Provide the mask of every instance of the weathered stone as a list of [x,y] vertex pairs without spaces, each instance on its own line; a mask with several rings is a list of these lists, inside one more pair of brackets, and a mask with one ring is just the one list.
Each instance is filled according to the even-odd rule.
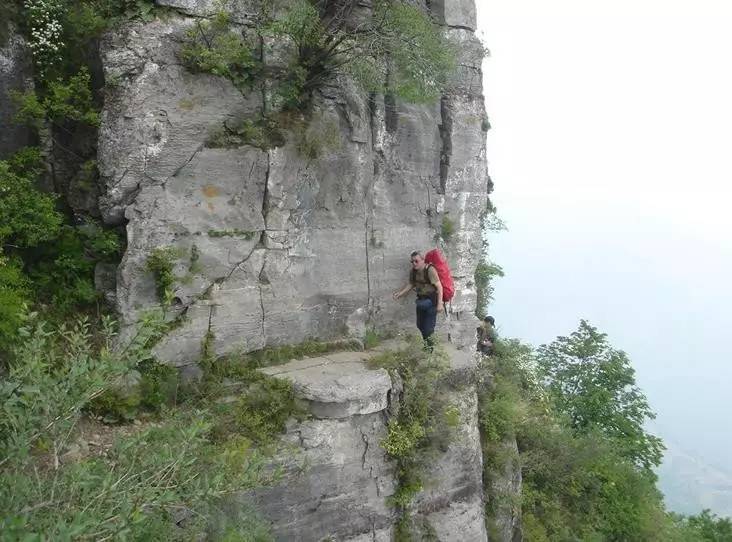
[[257,2],[249,0],[238,0],[235,2],[221,2],[221,0],[155,0],[155,3],[160,6],[174,9],[186,14],[198,17],[209,17],[215,14],[223,7],[231,16],[233,21],[243,24],[253,24],[255,15],[257,14]]
[[[193,374],[204,347],[215,356],[301,342],[313,337],[324,340],[363,335],[371,328],[393,331],[415,328],[413,300],[393,301],[392,292],[408,280],[410,252],[440,246],[450,262],[457,288],[447,321],[440,315],[439,331],[465,350],[448,349],[454,364],[444,384],[444,392],[463,414],[458,438],[435,461],[426,489],[415,501],[414,513],[428,522],[443,540],[485,540],[473,357],[476,296],[473,273],[481,251],[480,214],[485,209],[489,187],[485,147],[486,116],[483,108],[480,65],[483,50],[472,32],[476,25],[472,0],[438,0],[430,2],[447,35],[459,48],[458,69],[445,96],[431,104],[404,104],[392,96],[368,95],[347,77],[329,83],[314,94],[307,126],[285,129],[285,144],[264,150],[248,146],[216,149],[213,134],[227,126],[258,118],[264,105],[261,93],[240,91],[229,80],[186,70],[177,54],[186,31],[217,9],[215,0],[156,0],[173,12],[151,22],[137,22],[115,30],[100,44],[108,88],[99,136],[100,208],[106,223],[127,225],[127,248],[117,272],[116,303],[124,327],[131,330],[147,309],[161,305],[147,260],[155,248],[175,248],[173,304],[165,309],[175,328],[154,348],[158,358]],[[284,480],[241,497],[254,500],[278,540],[390,540],[396,513],[386,500],[395,490],[394,466],[381,447],[389,417],[397,412],[401,383],[382,370],[369,370],[363,361],[375,352],[340,352],[266,369],[265,373],[292,380],[299,399],[309,405],[313,418],[289,424],[284,440],[288,449],[274,459],[284,470]],[[252,2],[244,1],[229,4],[235,23],[252,24]],[[266,43],[262,54],[269,65],[282,65],[282,44]],[[455,232],[450,240],[437,240],[444,219],[454,222]],[[352,24],[368,16],[369,2],[362,2]],[[239,391],[233,385],[223,400],[234,400]]]
[[33,88],[31,53],[29,48],[22,36],[15,31],[11,23],[9,26],[7,42],[0,49],[0,160],[5,159],[19,149],[30,144],[32,140],[32,132],[26,127],[13,121],[16,112],[16,107],[10,97],[11,91],[24,92]]
[[477,25],[475,0],[431,0],[429,4],[432,11],[435,15],[440,23],[452,27],[464,28],[475,32]]
[[361,360],[368,357],[365,353],[355,352],[345,352],[316,358],[306,368],[298,361],[274,367],[262,369],[265,374],[290,379],[299,397],[308,401],[311,413],[318,418],[344,418],[356,415],[363,415],[383,411],[388,406],[388,394],[391,389],[391,380],[385,369],[373,370],[367,369]]
[[[299,540],[305,542],[328,540],[371,541],[390,540],[397,514],[387,501],[396,489],[395,464],[389,460],[380,444],[387,434],[388,398],[400,396],[384,370],[369,370],[365,364],[368,359],[386,349],[403,347],[405,343],[395,340],[377,350],[362,352],[340,352],[291,362],[284,365],[262,369],[266,374],[292,381],[298,397],[308,402],[314,419],[289,425],[283,439],[282,450],[273,461],[272,467],[284,470],[283,479],[271,487],[258,489],[241,496],[242,502],[253,501],[259,512],[271,525],[277,540]],[[474,380],[458,388],[450,380],[453,374],[464,374],[475,365],[475,359],[464,355],[451,346],[446,345],[451,366],[441,391],[461,414],[460,424],[446,449],[437,453],[425,475],[425,490],[416,497],[412,512],[416,518],[428,522],[441,541],[487,541],[483,513],[481,448],[477,425],[477,400]]]

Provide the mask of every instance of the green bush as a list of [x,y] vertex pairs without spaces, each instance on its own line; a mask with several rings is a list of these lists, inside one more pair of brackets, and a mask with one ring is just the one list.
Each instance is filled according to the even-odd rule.
[[177,279],[174,270],[175,261],[180,258],[181,254],[179,250],[173,247],[156,247],[150,254],[147,259],[146,266],[147,270],[153,274],[157,293],[159,299],[163,304],[168,305],[172,302],[173,294],[173,287]]
[[53,239],[61,229],[62,217],[55,207],[55,198],[51,195],[40,192],[34,184],[39,167],[40,155],[35,151],[29,149],[9,161],[0,161],[0,232],[0,246],[7,249],[9,244],[16,248],[36,247],[41,242]]
[[477,266],[474,275],[474,280],[476,287],[477,296],[476,305],[476,316],[480,319],[484,318],[488,305],[493,298],[494,287],[492,281],[497,277],[503,277],[504,273],[501,267],[493,263],[482,261]]
[[445,243],[449,243],[457,229],[455,224],[452,219],[447,216],[443,216],[440,226],[440,231],[439,236]]
[[369,366],[385,368],[401,380],[403,388],[396,417],[389,420],[387,437],[380,443],[389,456],[397,462],[397,490],[391,498],[391,503],[405,515],[413,498],[422,488],[429,461],[438,450],[445,448],[453,433],[455,418],[454,407],[446,402],[443,379],[448,369],[448,359],[446,353],[438,346],[432,351],[425,348],[422,341],[415,338],[406,349],[383,353],[370,359]]
[[183,63],[190,71],[208,73],[226,78],[232,81],[237,88],[244,92],[251,89],[255,81],[262,75],[263,67],[256,50],[257,44],[253,36],[247,36],[242,29],[235,30],[231,22],[230,14],[220,9],[211,19],[196,22],[186,33],[183,45],[180,50],[180,57]]
[[0,255],[0,358],[6,355],[17,335],[17,331],[22,322],[22,315],[25,308],[31,304],[31,294],[28,281],[22,271],[22,263],[15,258],[8,258]]
[[[73,448],[79,427],[85,407],[132,369],[151,362],[150,346],[162,330],[159,317],[149,317],[130,341],[114,347],[114,327],[107,320],[97,336],[93,335],[87,321],[53,329],[33,315],[28,316],[6,374],[0,384],[0,524],[3,540],[117,539],[120,535],[129,539],[182,540],[198,539],[212,530],[201,518],[217,516],[221,497],[268,482],[272,475],[263,475],[263,457],[244,439],[235,433],[214,441],[215,416],[210,405],[170,411],[157,423],[119,433],[111,449],[103,454],[87,452],[70,459],[65,453]],[[234,532],[250,526],[258,535],[258,540],[268,540],[265,530],[250,517],[229,519],[227,531]],[[173,515],[188,510],[191,518],[181,527],[174,526]]]
[[47,119],[56,123],[74,121],[97,127],[101,119],[93,101],[90,76],[87,67],[82,67],[77,74],[71,76],[67,79],[59,79],[49,82],[47,90],[41,97],[34,91],[29,91],[25,93],[12,92],[11,94],[18,108],[16,115],[16,121],[39,127],[43,121]]

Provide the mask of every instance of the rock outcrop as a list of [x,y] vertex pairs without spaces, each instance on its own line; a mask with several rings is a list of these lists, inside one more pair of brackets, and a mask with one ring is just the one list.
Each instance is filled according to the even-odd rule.
[[[364,363],[374,352],[342,352],[293,362],[263,370],[270,375],[291,380],[298,396],[307,402],[312,417],[306,421],[292,424],[283,439],[283,450],[274,461],[284,474],[274,487],[258,489],[241,497],[246,502],[253,501],[258,511],[270,524],[276,540],[322,541],[391,541],[397,516],[388,499],[396,489],[395,464],[389,460],[379,442],[385,438],[389,410],[395,408],[399,392],[384,369],[368,370]],[[444,392],[460,413],[460,424],[448,447],[435,458],[425,481],[425,490],[418,495],[413,506],[413,515],[426,521],[439,540],[467,542],[486,541],[482,487],[482,458],[477,423],[477,399],[474,379],[475,359],[465,352],[446,346],[452,365],[445,379]]]
[[[213,131],[256,114],[263,104],[260,93],[242,93],[227,79],[187,71],[177,54],[186,31],[217,8],[214,0],[157,0],[169,9],[164,17],[119,28],[105,37],[100,47],[107,88],[97,151],[101,182],[100,212],[106,224],[127,226],[127,247],[117,271],[114,299],[123,324],[130,330],[146,311],[160,304],[154,278],[147,268],[148,257],[157,248],[170,247],[177,279],[166,312],[175,324],[156,350],[160,359],[193,373],[204,349],[215,357],[236,349],[249,351],[316,337],[323,340],[362,335],[370,327],[393,330],[415,326],[412,302],[393,302],[390,292],[407,282],[410,252],[439,244],[448,257],[456,283],[456,295],[450,307],[450,322],[440,322],[441,334],[458,346],[474,343],[476,294],[473,274],[482,249],[481,220],[490,190],[485,147],[486,120],[481,79],[482,46],[475,36],[474,0],[435,0],[425,3],[459,50],[458,69],[443,97],[429,105],[406,104],[382,95],[368,95],[344,77],[316,93],[312,103],[314,130],[335,131],[337,142],[315,157],[305,158],[292,137],[282,146],[265,150],[250,145],[215,149],[207,144]],[[390,541],[397,516],[387,500],[396,488],[394,467],[379,444],[386,434],[388,413],[399,397],[387,372],[364,367],[365,353],[351,352],[294,362],[266,371],[293,380],[299,397],[308,404],[312,418],[290,426],[284,439],[292,452],[276,457],[285,474],[281,484],[243,496],[269,521],[278,540]],[[453,366],[446,392],[462,414],[457,438],[435,461],[427,487],[415,500],[413,513],[425,521],[440,540],[486,541],[476,394],[471,355],[449,345]],[[243,26],[252,24],[247,0],[230,3],[232,21]],[[98,283],[110,284],[108,269],[101,269]],[[452,234],[445,240],[442,226],[449,223]]]
[[[265,151],[250,146],[222,149],[205,146],[211,131],[261,108],[261,95],[240,93],[227,79],[186,71],[177,55],[182,34],[202,16],[211,15],[214,3],[207,0],[158,0],[176,10],[157,20],[123,27],[106,38],[101,47],[108,88],[99,140],[99,164],[103,187],[101,210],[107,224],[126,224],[128,245],[117,274],[117,307],[125,325],[133,324],[144,311],[158,304],[152,275],[146,269],[146,260],[155,247],[175,247],[179,256],[174,271],[182,279],[176,284],[171,315],[179,324],[159,347],[158,356],[181,367],[199,360],[204,337],[209,337],[213,351],[219,355],[238,347],[250,351],[274,344],[295,343],[313,336],[325,339],[363,332],[367,325],[385,328],[413,327],[413,308],[409,302],[394,303],[390,293],[406,281],[411,251],[433,247],[444,219],[454,225],[454,234],[443,245],[456,277],[457,293],[451,307],[451,338],[472,341],[476,292],[472,277],[481,249],[480,216],[486,205],[489,182],[486,165],[484,129],[487,125],[481,88],[482,47],[473,33],[475,20],[473,0],[446,0],[429,3],[446,34],[460,47],[459,68],[448,92],[434,105],[413,105],[365,94],[347,79],[320,91],[314,99],[313,121],[336,130],[338,143],[315,159],[304,159],[293,142]],[[233,21],[248,24],[246,1],[233,3]]]

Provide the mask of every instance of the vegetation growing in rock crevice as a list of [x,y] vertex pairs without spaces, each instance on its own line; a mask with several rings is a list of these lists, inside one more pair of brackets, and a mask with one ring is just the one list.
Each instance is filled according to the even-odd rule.
[[380,0],[373,3],[371,13],[362,13],[364,9],[356,0],[340,2],[297,0],[285,3],[262,0],[258,5],[251,27],[233,23],[225,2],[221,2],[219,11],[208,20],[198,21],[187,31],[180,52],[181,61],[193,72],[203,72],[227,78],[244,94],[256,92],[262,95],[263,102],[259,117],[244,119],[216,130],[209,139],[209,145],[223,147],[248,144],[265,149],[285,144],[284,131],[299,131],[298,150],[306,157],[315,158],[322,153],[320,147],[329,145],[328,132],[318,131],[320,138],[314,139],[307,127],[312,101],[313,94],[341,76],[353,77],[368,92],[383,92],[411,102],[429,102],[437,99],[446,87],[456,64],[454,48],[444,39],[438,27],[423,10],[402,0]]
[[429,463],[440,450],[444,451],[452,438],[453,431],[459,422],[456,410],[446,399],[444,378],[449,367],[447,354],[438,346],[431,352],[424,347],[420,340],[414,339],[407,348],[382,354],[371,359],[370,366],[386,368],[402,389],[397,414],[388,421],[388,434],[381,444],[388,456],[397,462],[397,490],[390,499],[393,505],[400,511],[399,540],[410,540],[409,529],[415,527],[408,511],[413,499],[422,489],[428,470]]

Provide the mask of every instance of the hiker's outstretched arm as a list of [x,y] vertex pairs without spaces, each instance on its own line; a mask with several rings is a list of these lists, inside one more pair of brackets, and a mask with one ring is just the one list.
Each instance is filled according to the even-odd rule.
[[402,297],[411,291],[412,287],[412,283],[407,283],[406,285],[399,290],[398,290],[393,293],[393,297],[394,299],[398,299]]

